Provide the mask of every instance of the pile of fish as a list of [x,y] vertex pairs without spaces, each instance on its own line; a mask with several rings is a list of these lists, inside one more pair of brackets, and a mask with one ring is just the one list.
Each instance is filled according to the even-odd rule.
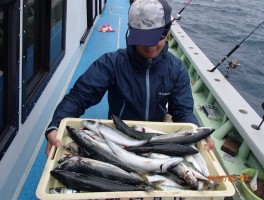
[[71,153],[59,160],[57,167],[49,173],[67,188],[51,188],[50,193],[96,192],[113,191],[143,191],[162,190],[166,191],[170,190],[203,190],[214,189],[216,184],[208,181],[209,172],[205,161],[194,144],[199,141],[209,136],[214,130],[213,128],[201,127],[190,130],[167,134],[146,127],[138,126],[130,127],[119,118],[113,115],[112,117],[115,128],[94,120],[81,120],[84,127],[79,129],[68,126],[66,127],[69,135],[74,142],[62,146]]

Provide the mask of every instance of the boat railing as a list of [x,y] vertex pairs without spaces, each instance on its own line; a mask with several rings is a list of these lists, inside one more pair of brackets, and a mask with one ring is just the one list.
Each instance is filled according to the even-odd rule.
[[[213,137],[217,140],[219,140],[217,149],[219,156],[225,156],[221,153],[219,153],[225,137],[234,137],[241,142],[238,153],[236,157],[237,162],[242,162],[241,169],[242,170],[246,162],[246,165],[250,163],[256,167],[264,167],[264,149],[261,141],[263,140],[263,129],[257,130],[258,125],[261,121],[260,116],[255,111],[222,74],[218,69],[213,72],[209,72],[210,69],[214,68],[214,64],[209,59],[189,37],[176,21],[172,26],[169,41],[169,50],[183,61],[187,67],[191,82],[195,105],[194,111],[202,126],[213,126],[217,130],[213,133]],[[220,119],[209,119],[204,113],[201,108],[207,104],[214,105],[217,109]],[[256,161],[252,164],[251,160]]]

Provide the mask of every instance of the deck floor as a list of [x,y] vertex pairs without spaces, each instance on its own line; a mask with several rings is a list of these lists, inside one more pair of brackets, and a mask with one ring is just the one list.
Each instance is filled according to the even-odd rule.
[[[98,19],[95,24],[93,29],[89,36],[86,47],[78,65],[70,83],[66,92],[67,93],[74,83],[83,72],[91,65],[93,61],[100,57],[103,53],[113,51],[117,49],[126,47],[125,38],[127,27],[127,9],[129,5],[129,1],[119,0],[108,0],[106,4],[102,14]],[[31,200],[38,199],[36,196],[36,190],[44,168],[47,159],[45,154],[46,140],[44,140],[34,163],[23,187],[19,195],[18,200]],[[105,95],[101,102],[97,105],[89,108],[81,118],[107,119],[108,107],[107,99]],[[116,32],[109,32],[103,33],[98,31],[99,27],[106,24],[110,24],[115,31]]]

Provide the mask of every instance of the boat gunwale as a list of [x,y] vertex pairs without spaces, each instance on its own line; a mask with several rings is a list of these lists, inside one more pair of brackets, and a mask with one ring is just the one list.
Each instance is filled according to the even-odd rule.
[[262,165],[264,168],[264,149],[262,148],[261,137],[264,129],[257,130],[253,127],[257,125],[255,123],[261,122],[261,118],[238,92],[227,80],[217,68],[214,72],[207,71],[211,69],[215,66],[204,53],[200,49],[189,37],[177,22],[173,22],[171,29],[171,33],[178,44],[188,58],[194,68],[200,77],[224,111],[227,117],[230,119],[237,130],[241,135],[246,142],[249,147],[254,154]]

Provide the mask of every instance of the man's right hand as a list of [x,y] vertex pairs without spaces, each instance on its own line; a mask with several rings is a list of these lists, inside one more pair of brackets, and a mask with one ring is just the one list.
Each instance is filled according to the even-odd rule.
[[60,145],[60,141],[56,138],[57,134],[58,131],[56,130],[52,130],[47,136],[48,141],[47,142],[46,150],[45,153],[46,151],[46,156],[48,157],[50,153],[51,149],[54,144],[55,147],[59,147]]

